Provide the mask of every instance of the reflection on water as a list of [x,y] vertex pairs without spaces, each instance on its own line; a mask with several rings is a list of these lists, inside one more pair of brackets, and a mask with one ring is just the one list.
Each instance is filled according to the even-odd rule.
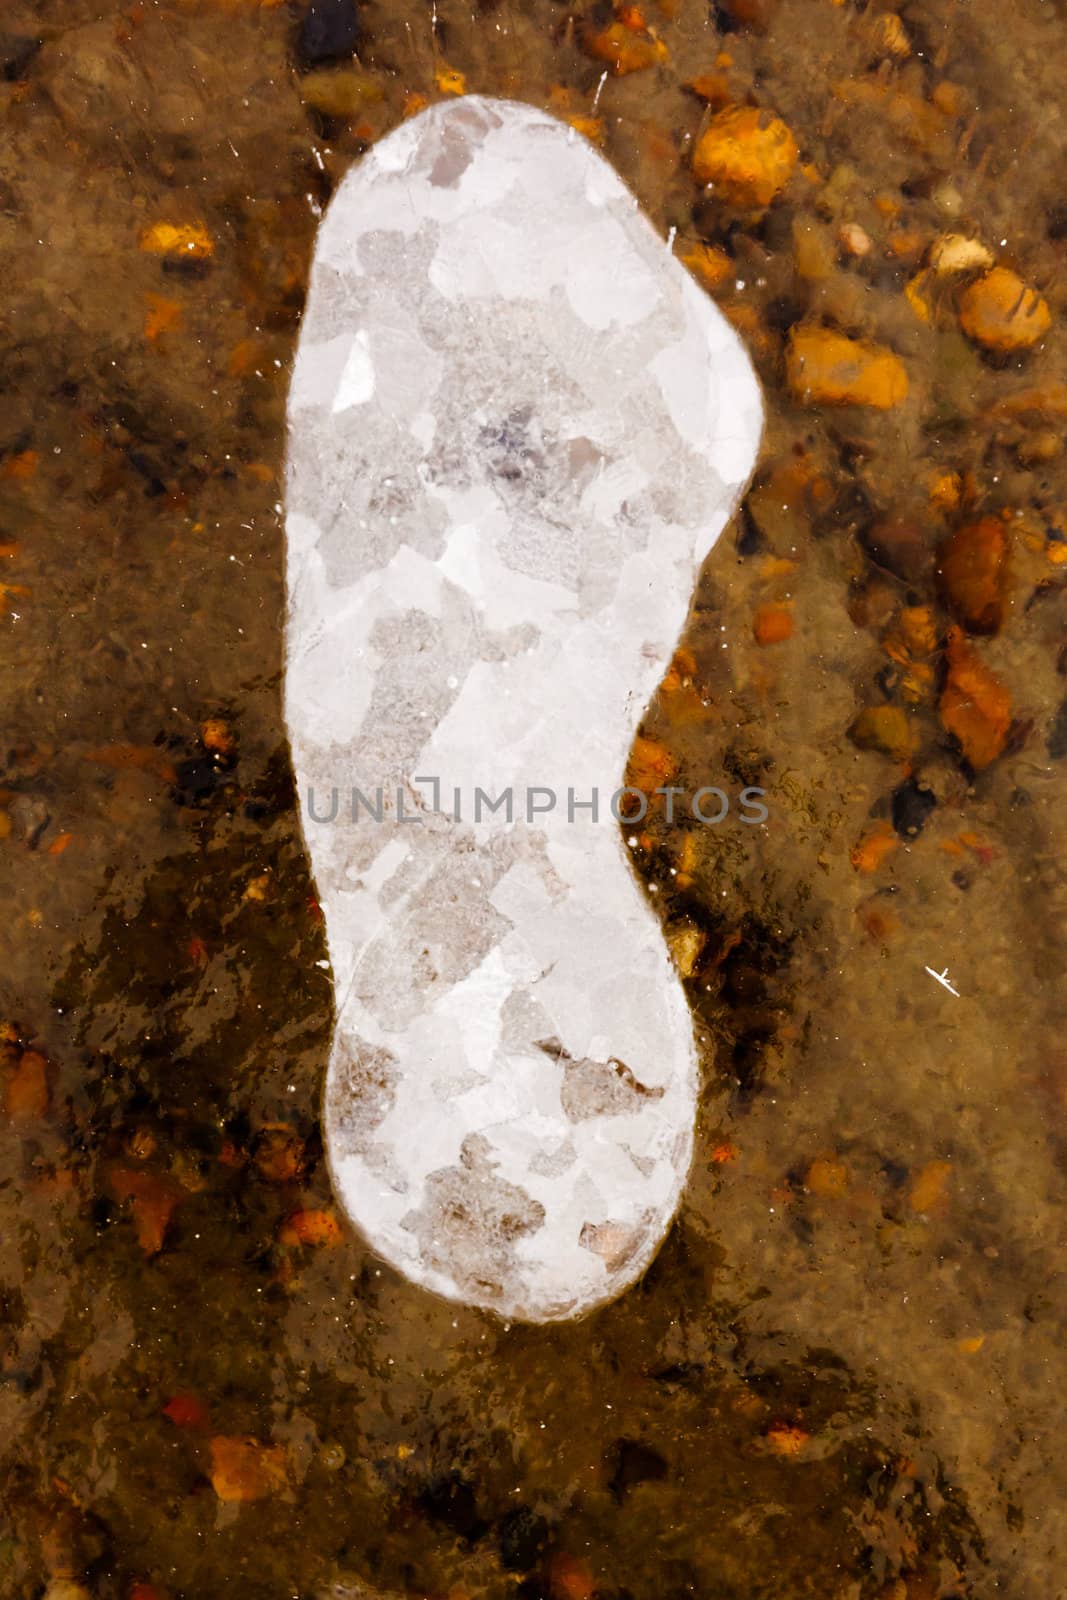
[[[896,1600],[1057,1592],[1065,1545],[1055,1411],[1062,1383],[1063,967],[1064,548],[1062,292],[1064,130],[1051,115],[1064,53],[1055,6],[925,3],[895,12],[822,0],[651,1],[647,6],[386,5],[303,7],[210,0],[112,7],[95,0],[8,0],[0,30],[0,239],[7,266],[0,490],[8,707],[0,830],[6,893],[0,1431],[6,1460],[0,1592],[20,1597],[402,1594],[891,1596]],[[766,828],[671,826],[654,810],[633,853],[661,908],[708,1049],[696,1168],[680,1220],[641,1286],[583,1324],[511,1329],[411,1290],[335,1223],[315,1120],[330,1023],[322,928],[301,848],[280,712],[283,408],[314,230],[333,186],[358,152],[426,100],[465,89],[531,99],[595,139],[742,334],[759,368],[770,413],[761,469],[740,515],[709,561],[688,632],[631,756],[631,781],[766,787]]]

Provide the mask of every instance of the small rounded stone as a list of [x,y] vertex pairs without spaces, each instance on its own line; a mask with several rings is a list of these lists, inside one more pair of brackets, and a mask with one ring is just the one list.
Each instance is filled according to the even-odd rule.
[[793,133],[781,119],[753,107],[735,107],[720,112],[713,120],[698,144],[693,156],[693,171],[701,182],[713,185],[718,196],[731,205],[756,207],[768,205],[785,186],[797,165],[798,149]]
[[1052,324],[1048,303],[1009,268],[995,267],[963,291],[959,304],[959,318],[962,329],[972,340],[989,350],[1005,352],[1028,348],[1042,338]]

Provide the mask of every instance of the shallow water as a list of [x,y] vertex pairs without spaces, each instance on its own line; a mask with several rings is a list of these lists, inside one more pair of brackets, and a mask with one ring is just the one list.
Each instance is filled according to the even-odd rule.
[[[131,6],[7,1],[1,25],[0,245],[6,266],[0,459],[7,711],[0,850],[8,882],[1,948],[5,1015],[0,1433],[5,1459],[0,1594],[53,1597],[416,1595],[892,1597],[1058,1595],[1067,1541],[1058,1436],[1063,1380],[1064,1002],[1065,506],[1063,411],[1062,5],[925,2],[899,12],[805,0],[715,10],[684,0],[618,22],[649,63],[602,81],[606,6],[364,6],[357,61],[299,61],[300,8],[207,1]],[[331,189],[359,152],[427,99],[461,88],[521,98],[581,120],[680,254],[710,243],[714,293],[757,361],[769,415],[760,467],[744,507],[708,560],[682,652],[648,713],[631,773],[768,789],[767,827],[683,827],[653,815],[634,851],[687,979],[707,1059],[696,1163],[680,1217],[641,1285],[577,1325],[510,1328],[412,1289],[334,1223],[316,1119],[332,1005],[320,922],[304,855],[281,718],[282,484],[285,397],[315,228]],[[749,101],[785,120],[801,158],[773,204],[746,208],[700,190],[690,152],[719,107]],[[982,351],[961,327],[964,276],[927,268],[931,243],[949,231],[979,241],[1048,301],[1052,329],[1025,351]],[[909,393],[890,408],[822,403],[789,376],[798,324],[878,342],[903,362]],[[944,696],[963,649],[980,715],[960,723]],[[941,557],[955,529],[977,526],[963,574]],[[997,747],[977,771],[961,758],[959,728]]]

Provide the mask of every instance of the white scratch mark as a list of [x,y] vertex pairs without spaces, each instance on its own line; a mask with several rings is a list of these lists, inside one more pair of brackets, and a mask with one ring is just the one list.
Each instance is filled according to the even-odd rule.
[[947,966],[942,973],[935,972],[931,967],[927,965],[925,971],[951,993],[955,996],[959,998],[959,993],[948,979],[948,971]]

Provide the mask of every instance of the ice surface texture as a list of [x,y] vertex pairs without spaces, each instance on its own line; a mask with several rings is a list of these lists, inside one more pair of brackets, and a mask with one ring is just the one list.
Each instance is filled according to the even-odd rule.
[[[699,566],[727,521],[754,463],[762,421],[759,389],[738,336],[670,254],[612,168],[568,126],[522,104],[469,97],[437,105],[385,137],[344,179],[319,232],[289,403],[286,711],[306,840],[326,925],[338,1010],[324,1096],[324,1138],[339,1204],[377,1252],[418,1285],[507,1317],[543,1321],[579,1315],[616,1295],[645,1270],[671,1224],[690,1166],[698,1083],[691,1017],[656,918],[639,889],[607,800],[621,785],[632,736],[683,627]],[[517,811],[469,819],[476,786],[492,797],[512,787]],[[557,810],[525,821],[523,797],[532,785],[556,790]],[[567,790],[584,800],[599,790],[601,817],[567,816]],[[354,787],[385,812],[350,821]]]

